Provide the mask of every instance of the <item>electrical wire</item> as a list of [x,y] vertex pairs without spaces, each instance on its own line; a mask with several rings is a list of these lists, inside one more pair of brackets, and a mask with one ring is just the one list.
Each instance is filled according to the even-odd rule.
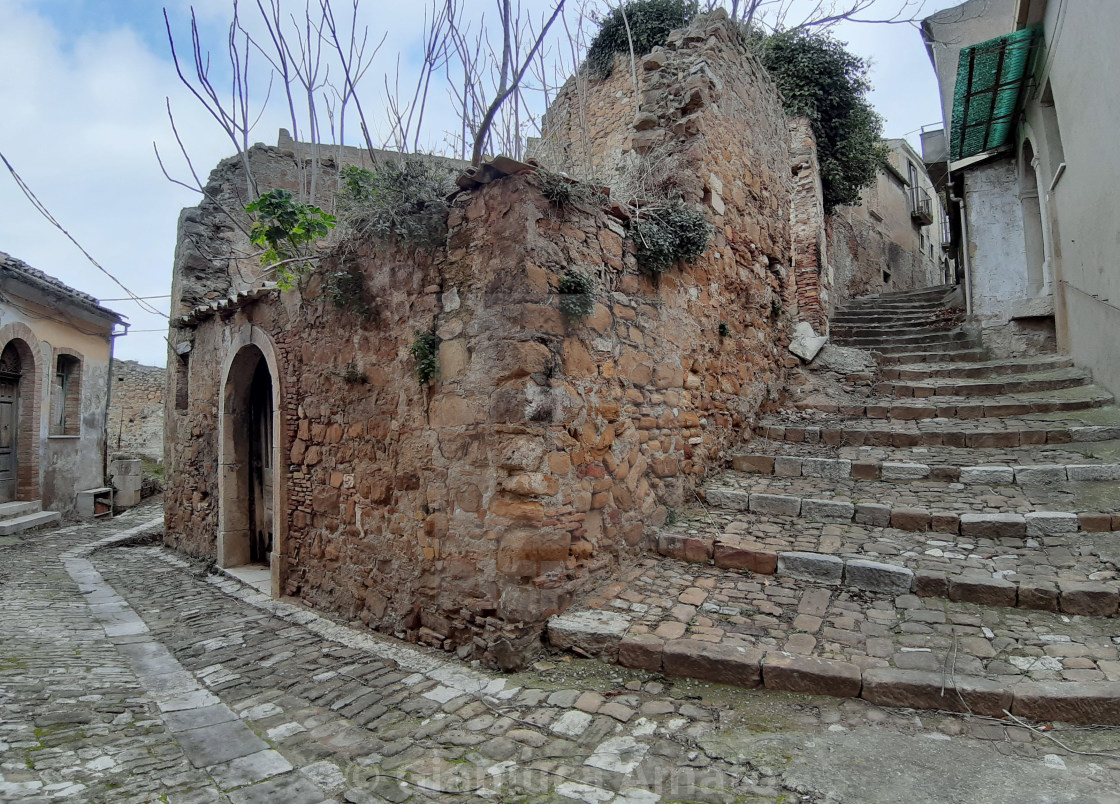
[[20,189],[35,208],[47,221],[60,231],[78,248],[91,264],[108,277],[126,293],[130,299],[134,301],[143,309],[153,314],[169,319],[169,315],[149,304],[123,284],[120,280],[102,266],[54,217],[17,172],[4,154],[0,151],[0,157]]

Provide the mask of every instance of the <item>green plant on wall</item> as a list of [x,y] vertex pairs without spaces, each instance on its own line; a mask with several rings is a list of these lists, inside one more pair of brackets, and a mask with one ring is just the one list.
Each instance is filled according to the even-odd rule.
[[664,45],[670,32],[687,24],[698,13],[698,3],[690,0],[630,0],[619,7],[613,8],[603,16],[594,15],[593,19],[600,27],[587,52],[586,65],[589,73],[596,78],[603,79],[611,75],[616,54],[623,53],[629,55],[632,40],[634,57],[641,57],[659,45]]
[[336,223],[335,217],[310,204],[297,202],[288,190],[276,189],[264,194],[246,207],[246,212],[256,216],[250,232],[251,243],[265,250],[260,257],[263,265],[275,267],[277,285],[287,291],[294,287],[300,276],[310,270],[313,243],[327,236]]
[[438,373],[438,351],[440,340],[438,336],[430,332],[416,331],[414,340],[410,347],[409,352],[415,362],[415,367],[417,378],[422,385],[430,382]]
[[396,239],[406,244],[427,247],[443,245],[446,236],[449,207],[446,197],[455,189],[453,168],[437,158],[412,157],[381,162],[373,170],[350,166],[341,171],[343,185],[339,198],[340,217],[351,231],[383,240]]
[[720,321],[718,325],[718,333],[721,338],[727,338],[730,334],[730,327],[726,321]]
[[602,206],[606,200],[606,196],[602,189],[586,183],[573,180],[559,173],[538,169],[536,175],[540,191],[553,207],[562,210],[574,206],[595,207]]
[[666,272],[679,262],[692,262],[705,251],[714,231],[703,212],[677,200],[666,204],[642,208],[631,221],[629,236],[637,245],[636,257],[638,265],[656,275]]
[[558,283],[559,303],[559,309],[569,321],[575,321],[583,319],[590,315],[594,308],[595,302],[595,286],[593,280],[585,274],[571,269],[563,275]]
[[371,301],[364,275],[359,264],[355,261],[343,261],[325,275],[325,289],[336,308],[347,311],[368,319],[376,319],[376,311]]

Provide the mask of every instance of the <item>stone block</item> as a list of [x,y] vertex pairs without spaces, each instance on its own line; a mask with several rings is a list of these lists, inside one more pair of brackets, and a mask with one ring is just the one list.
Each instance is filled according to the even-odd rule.
[[1080,524],[1077,514],[1065,512],[1035,511],[1024,515],[1026,526],[1026,535],[1033,538],[1074,533],[1079,532]]
[[785,456],[777,456],[774,460],[774,466],[773,475],[781,477],[798,477],[802,475],[802,470],[803,464],[800,458]]
[[1120,682],[1021,682],[1014,686],[1014,699],[1010,711],[1017,716],[1037,721],[1058,721],[1083,724],[1120,725]]
[[916,532],[928,531],[931,522],[931,516],[930,512],[922,509],[903,507],[891,509],[890,525],[901,530]]
[[1068,434],[1070,441],[1079,442],[1095,442],[1120,439],[1120,427],[1108,426],[1078,426],[1068,428]]
[[1120,480],[1120,464],[1099,464],[1095,465],[1070,465],[1066,467],[1068,479],[1072,481],[1111,481]]
[[1022,538],[1026,536],[1026,524],[1024,516],[1019,514],[988,514],[965,513],[961,515],[960,528],[961,535],[977,538],[999,539],[1004,538]]
[[620,644],[630,625],[629,619],[615,612],[604,610],[585,610],[567,613],[550,618],[547,625],[549,641],[552,646],[562,650],[577,649],[589,655],[599,657],[603,660],[612,663],[617,660]]
[[881,466],[881,479],[885,481],[907,481],[921,479],[928,477],[930,473],[930,468],[927,464],[895,462],[883,462]]
[[747,492],[726,488],[710,488],[705,490],[704,494],[707,503],[712,506],[729,510],[744,511],[750,510],[750,496]]
[[802,499],[801,510],[801,516],[805,519],[815,522],[836,522],[851,523],[855,512],[855,506],[851,503],[833,500],[809,499]]
[[852,463],[850,476],[855,479],[868,480],[878,480],[880,476],[881,466],[878,462],[870,461],[865,461],[861,462],[857,461]]
[[1019,585],[1017,606],[1021,608],[1055,612],[1059,611],[1059,599],[1057,586],[1051,582],[1031,580],[1033,581],[1023,581]]
[[949,583],[947,573],[930,570],[919,570],[914,573],[912,589],[915,595],[921,597],[948,597]]
[[933,512],[931,515],[931,530],[939,533],[958,534],[960,526],[960,517],[957,513],[941,512]]
[[1074,615],[1107,617],[1115,615],[1120,609],[1120,593],[1115,586],[1102,583],[1060,581],[1059,585],[1060,591],[1060,609],[1064,614]]
[[958,675],[953,678],[938,672],[881,668],[864,670],[861,697],[871,703],[882,706],[967,712],[992,717],[1003,717],[1003,711],[1013,706],[1013,692],[998,681]]
[[624,637],[620,642],[618,648],[618,663],[625,667],[656,672],[661,670],[664,641],[658,637],[651,634],[632,634]]
[[1015,483],[1020,484],[1046,484],[1063,482],[1067,481],[1067,471],[1065,465],[1037,465],[1033,466],[1021,466],[1015,467]]
[[777,570],[778,574],[804,580],[809,580],[831,585],[839,585],[843,577],[844,563],[839,557],[817,553],[792,551],[779,553]]
[[778,556],[776,552],[759,548],[733,544],[728,544],[717,541],[714,545],[713,558],[716,567],[728,569],[743,569],[759,574],[773,575],[776,571]]
[[862,674],[859,667],[852,663],[779,653],[768,653],[762,661],[762,684],[766,689],[849,698],[859,696],[862,684]]
[[760,455],[737,455],[732,457],[732,466],[736,471],[769,475],[773,474],[774,470],[775,460],[774,456]]
[[946,482],[960,482],[961,468],[954,466],[931,466],[930,477],[931,480]]
[[866,591],[894,596],[911,592],[915,572],[905,567],[862,559],[856,559],[847,562],[845,566],[845,584]]
[[967,484],[1009,485],[1014,483],[1015,473],[1014,468],[1006,466],[975,466],[971,467],[962,467],[960,471],[960,482]]
[[850,476],[852,464],[851,460],[812,458],[804,458],[802,462],[801,475],[807,477],[816,477],[830,479],[845,479]]
[[874,527],[885,527],[890,525],[891,515],[891,508],[887,505],[872,503],[860,503],[855,505],[854,522],[867,525]]
[[662,656],[664,672],[670,675],[680,676],[750,688],[759,686],[761,679],[760,667],[763,656],[762,650],[688,639],[676,639],[665,642]]
[[1111,531],[1111,514],[1089,512],[1078,513],[1080,529],[1085,532],[1107,532]]
[[680,560],[696,563],[707,563],[713,556],[713,538],[701,538],[678,533],[662,532],[658,535],[657,547],[658,553],[664,556]]
[[750,498],[750,511],[757,514],[787,516],[799,516],[801,509],[802,499],[794,496],[759,493],[751,493]]
[[977,578],[962,576],[954,576],[949,579],[949,600],[967,602],[990,606],[1015,607],[1017,600],[1017,585],[1004,580],[992,578]]

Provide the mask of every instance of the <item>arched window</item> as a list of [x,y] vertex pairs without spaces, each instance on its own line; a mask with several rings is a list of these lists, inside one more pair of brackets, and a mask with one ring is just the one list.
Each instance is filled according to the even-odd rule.
[[55,436],[80,436],[81,412],[81,372],[82,367],[80,358],[67,354],[59,354],[56,359],[55,371],[52,383],[50,435]]

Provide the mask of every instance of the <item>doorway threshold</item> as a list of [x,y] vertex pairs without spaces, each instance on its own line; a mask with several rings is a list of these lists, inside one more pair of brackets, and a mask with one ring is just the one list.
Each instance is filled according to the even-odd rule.
[[249,586],[266,595],[271,596],[271,571],[269,566],[265,564],[249,564],[233,567],[222,568],[223,572]]

